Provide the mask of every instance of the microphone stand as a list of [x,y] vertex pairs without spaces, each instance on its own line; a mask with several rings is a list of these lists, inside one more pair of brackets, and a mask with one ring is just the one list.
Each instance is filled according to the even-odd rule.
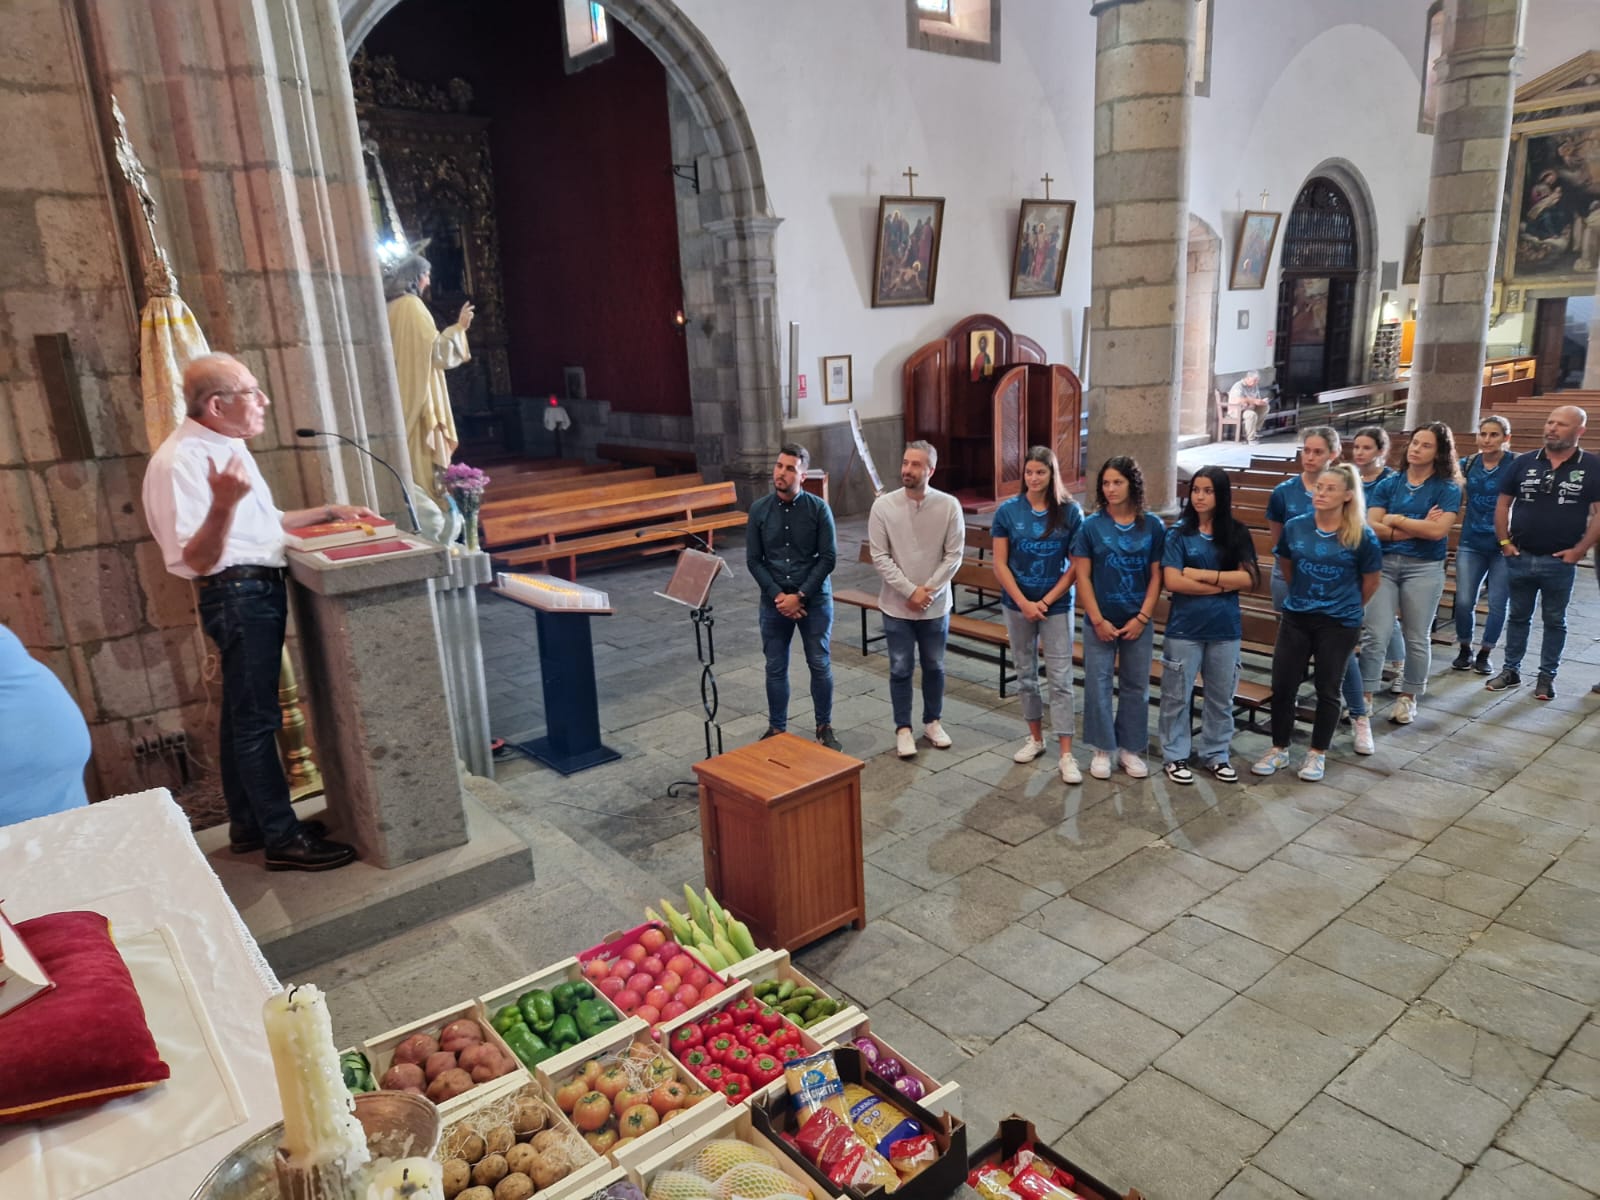
[[332,437],[355,448],[389,471],[399,486],[406,510],[413,524],[413,532],[420,534],[420,523],[409,490],[398,472],[392,465],[358,442],[337,432],[316,430],[307,428],[300,428],[295,431],[297,437],[305,439],[320,436]]

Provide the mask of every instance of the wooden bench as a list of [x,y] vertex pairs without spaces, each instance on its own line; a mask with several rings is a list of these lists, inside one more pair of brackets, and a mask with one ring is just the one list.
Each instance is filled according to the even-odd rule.
[[695,473],[698,468],[694,452],[660,447],[631,445],[615,443],[603,443],[595,447],[596,456],[626,465],[648,466],[676,474]]
[[737,499],[732,481],[712,484],[696,484],[661,493],[584,503],[575,498],[573,505],[485,518],[484,523],[485,546],[494,560],[507,566],[549,565],[565,561],[568,578],[575,578],[578,556],[612,552],[661,552],[664,543],[676,544],[686,532],[700,534],[710,543],[716,530],[744,526],[747,515],[732,508]]
[[[641,468],[646,478],[633,478],[634,472],[628,471],[553,481],[553,486],[503,496],[493,489],[479,511],[485,517],[498,517],[520,512],[533,512],[554,508],[669,492],[682,487],[703,482],[698,476],[655,476],[650,468]],[[623,475],[624,479],[614,479],[614,475]]]
[[493,482],[484,502],[484,508],[491,504],[537,496],[544,496],[623,483],[652,480],[657,477],[653,468],[642,467],[601,471],[586,474],[562,473],[551,476],[541,473],[514,474],[503,481],[497,474],[491,473]]

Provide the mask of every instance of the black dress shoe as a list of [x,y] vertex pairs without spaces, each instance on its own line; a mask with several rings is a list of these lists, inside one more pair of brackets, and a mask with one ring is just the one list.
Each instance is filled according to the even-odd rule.
[[354,847],[301,833],[284,845],[268,849],[265,856],[265,868],[270,871],[294,870],[305,871],[318,871],[335,869],[355,861],[356,853]]
[[[238,837],[230,830],[230,851],[235,854],[251,853],[262,849],[265,843],[259,834],[247,837]],[[300,832],[312,838],[324,838],[328,832],[327,827],[321,820],[314,819],[300,823]]]

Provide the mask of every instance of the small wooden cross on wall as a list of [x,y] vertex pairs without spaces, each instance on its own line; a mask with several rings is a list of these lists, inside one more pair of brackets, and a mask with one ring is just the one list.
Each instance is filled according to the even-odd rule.
[[1041,177],[1041,182],[1043,182],[1045,189],[1045,194],[1044,199],[1050,200],[1050,186],[1053,181],[1052,176],[1047,172],[1045,176]]
[[919,175],[908,166],[907,170],[903,174],[908,178],[908,183],[907,194],[914,197],[914,179]]
[[1264,188],[1259,195],[1259,202],[1261,210],[1265,210],[1269,194],[1271,194]]

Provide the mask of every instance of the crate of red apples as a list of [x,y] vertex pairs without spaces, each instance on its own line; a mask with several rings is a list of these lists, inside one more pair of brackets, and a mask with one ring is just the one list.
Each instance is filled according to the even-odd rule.
[[663,926],[649,923],[613,937],[579,955],[584,977],[626,1016],[638,1016],[653,1027],[676,1019],[689,1010],[724,991],[729,983],[674,940]]
[[815,1052],[820,1044],[775,1008],[754,998],[748,981],[731,988],[732,999],[725,1004],[684,1015],[677,1023],[664,1028],[662,1036],[674,1055],[694,1077],[711,1090],[723,1093],[731,1103],[741,1103],[766,1089],[782,1091],[785,1065],[793,1060]]

